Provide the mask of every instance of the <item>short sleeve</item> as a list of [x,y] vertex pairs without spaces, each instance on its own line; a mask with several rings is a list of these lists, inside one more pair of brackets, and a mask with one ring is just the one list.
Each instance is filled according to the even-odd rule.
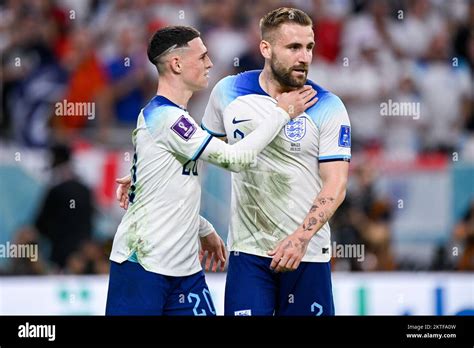
[[319,130],[319,162],[340,161],[350,161],[351,155],[351,124],[345,106],[339,98],[332,94],[328,94],[321,104],[317,114],[314,119]]
[[155,143],[164,147],[174,154],[193,160],[197,160],[205,148],[211,140],[212,136],[200,128],[193,118],[183,109],[171,106],[162,106],[149,112],[145,112],[144,115],[146,125]]
[[164,130],[164,137],[167,147],[174,153],[185,157],[192,160],[197,160],[205,148],[209,143],[211,141],[212,135],[200,128],[194,120],[187,114],[183,113],[180,115],[175,112],[173,116],[169,115],[166,121],[166,127]]

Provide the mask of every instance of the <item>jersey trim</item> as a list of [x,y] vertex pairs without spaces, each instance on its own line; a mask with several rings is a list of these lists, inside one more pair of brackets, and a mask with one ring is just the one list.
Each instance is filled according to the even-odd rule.
[[320,163],[336,161],[343,161],[350,162],[351,158],[351,156],[349,155],[336,155],[334,156],[323,156],[319,157],[319,161]]
[[131,262],[139,263],[138,262],[138,258],[136,252],[134,251],[129,257],[127,260]]
[[205,123],[201,123],[201,128],[206,131],[213,136],[218,137],[225,137],[226,135],[227,134],[223,134],[212,131],[203,124]]
[[191,160],[196,161],[200,156],[211,140],[213,136],[210,134],[208,134],[208,135],[201,145],[195,153],[191,159]]
[[165,106],[165,105],[169,106],[173,106],[185,111],[187,110],[176,104],[167,98],[161,95],[156,95],[156,96],[152,98],[151,103],[156,107],[161,106]]

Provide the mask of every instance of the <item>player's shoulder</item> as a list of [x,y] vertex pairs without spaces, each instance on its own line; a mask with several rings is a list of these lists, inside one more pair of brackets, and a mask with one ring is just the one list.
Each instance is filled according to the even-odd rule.
[[166,123],[182,116],[188,116],[187,111],[173,102],[167,98],[163,96],[157,95],[151,99],[149,103],[142,109],[142,113],[146,124],[148,128],[154,129],[158,128],[159,124]]
[[182,114],[187,111],[181,107],[162,95],[157,95],[151,99],[147,105],[143,108],[143,112],[145,119],[149,118],[153,118],[166,116],[176,114]]
[[307,84],[311,85],[317,92],[318,102],[309,109],[309,111],[313,110],[317,110],[321,108],[328,108],[335,107],[337,108],[344,107],[342,100],[338,96],[319,85],[310,80],[307,80]]
[[315,123],[318,124],[329,118],[332,118],[342,113],[347,114],[347,112],[343,102],[338,96],[319,85],[310,80],[307,80],[307,84],[311,85],[317,92],[318,101],[312,106],[305,111]]
[[214,88],[217,90],[217,97],[223,99],[226,105],[239,97],[253,95],[262,95],[269,96],[261,87],[259,83],[259,76],[262,70],[253,70],[251,71],[247,71],[234,75],[230,75],[223,78],[218,82]]

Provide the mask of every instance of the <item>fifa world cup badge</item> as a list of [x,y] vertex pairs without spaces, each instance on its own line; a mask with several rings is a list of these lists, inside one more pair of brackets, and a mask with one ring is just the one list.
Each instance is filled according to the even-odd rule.
[[350,126],[345,125],[341,125],[340,131],[339,134],[339,141],[338,143],[339,147],[350,147],[351,145],[351,133]]

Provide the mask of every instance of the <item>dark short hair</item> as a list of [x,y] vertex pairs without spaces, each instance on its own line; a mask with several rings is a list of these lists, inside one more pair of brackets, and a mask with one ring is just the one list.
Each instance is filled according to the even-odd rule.
[[174,45],[178,48],[188,46],[188,42],[200,36],[200,32],[189,26],[170,26],[157,30],[150,40],[147,51],[148,58],[152,64],[158,67],[159,59],[158,59],[163,53]]
[[269,41],[272,39],[270,35],[273,31],[285,23],[291,23],[298,24],[304,26],[312,26],[313,23],[310,17],[303,11],[298,9],[285,7],[281,7],[272,11],[268,13],[260,20],[260,24],[261,36],[263,40]]

